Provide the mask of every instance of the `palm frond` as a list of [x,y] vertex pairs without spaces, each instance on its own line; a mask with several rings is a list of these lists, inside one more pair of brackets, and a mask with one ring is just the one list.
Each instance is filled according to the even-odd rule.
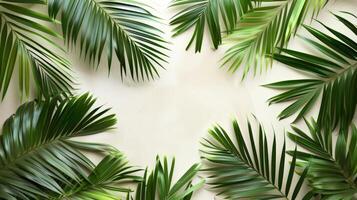
[[227,43],[233,44],[226,52],[222,60],[223,65],[229,65],[228,70],[234,72],[243,65],[245,66],[243,72],[243,79],[253,67],[254,75],[259,71],[261,73],[263,69],[271,66],[271,58],[266,56],[273,54],[276,47],[284,47],[295,33],[300,25],[304,20],[309,10],[313,10],[313,13],[317,13],[327,1],[323,0],[318,1],[302,0],[287,0],[283,1],[265,1],[258,4],[259,6],[250,10],[243,15],[237,25],[235,30],[227,37]]
[[201,51],[204,34],[206,26],[208,28],[212,44],[216,50],[222,42],[222,28],[228,34],[235,29],[238,21],[243,14],[253,7],[253,4],[251,0],[174,0],[171,5],[171,7],[176,7],[180,9],[176,15],[172,19],[170,23],[174,27],[173,32],[174,32],[173,36],[179,35],[194,27],[194,32],[186,50],[195,42],[195,52],[200,52]]
[[[275,135],[271,148],[268,144],[264,129],[259,124],[259,139],[257,143],[253,136],[253,130],[249,121],[248,124],[248,129],[250,140],[250,146],[247,145],[237,121],[233,120],[233,127],[235,137],[233,141],[223,128],[218,125],[209,131],[210,137],[202,142],[202,159],[207,162],[205,170],[208,174],[208,183],[212,189],[216,191],[218,195],[226,199],[268,199],[287,198],[296,199],[306,175],[306,171],[303,172],[296,185],[292,189],[292,181],[294,177],[296,155],[294,152],[288,175],[284,172],[285,161],[285,140],[280,154],[277,153]],[[283,189],[283,183],[285,179],[285,187]],[[280,162],[276,159],[280,157]]]
[[[335,36],[335,38],[328,35],[308,26],[304,26],[311,34],[319,40],[319,42],[304,38],[312,46],[322,54],[314,55],[287,49],[280,49],[283,54],[274,54],[273,58],[278,61],[285,64],[294,69],[306,73],[311,74],[312,78],[307,79],[291,80],[283,81],[267,85],[267,87],[275,89],[286,91],[269,99],[269,103],[293,102],[278,115],[280,119],[288,117],[299,111],[296,121],[300,119],[309,111],[311,107],[317,103],[318,97],[322,94],[321,104],[318,118],[318,122],[321,128],[335,128],[338,124],[342,128],[347,128],[351,121],[355,112],[357,100],[357,48],[356,37],[351,38],[334,29],[322,24],[327,30]],[[357,36],[357,30],[356,26],[345,18],[339,15],[335,15],[341,22]],[[327,121],[332,123],[325,123]]]
[[69,62],[60,55],[56,54],[54,50],[63,51],[60,46],[53,42],[53,38],[61,38],[61,36],[43,24],[54,22],[48,16],[39,12],[26,8],[30,3],[35,4],[45,4],[45,1],[39,0],[2,0],[0,4],[0,90],[3,99],[7,92],[11,78],[12,78],[15,68],[18,68],[19,89],[22,97],[28,97],[32,86],[36,89],[37,93],[46,97],[63,93],[69,93],[73,88],[73,83]]
[[306,121],[310,134],[307,133],[293,126],[293,132],[288,133],[288,137],[298,145],[304,149],[304,151],[297,151],[297,165],[302,168],[308,167],[308,171],[306,177],[312,190],[315,195],[320,195],[324,199],[353,199],[357,193],[357,141],[357,128],[352,124],[351,136],[349,141],[348,138],[347,130],[342,130],[338,136],[337,141],[334,143],[332,131],[322,131],[314,119],[310,122]]
[[149,175],[148,170],[145,170],[143,181],[138,185],[135,200],[153,200],[157,199],[162,200],[187,200],[191,199],[192,193],[202,187],[204,183],[204,180],[202,180],[198,183],[194,185],[192,184],[192,180],[196,175],[200,168],[200,164],[195,164],[190,167],[179,179],[176,183],[173,183],[174,170],[175,164],[175,159],[172,159],[170,166],[166,157],[165,156],[162,162],[158,156],[157,158],[155,167]]
[[[117,152],[112,152],[108,155],[91,171],[89,175],[80,182],[74,185],[69,185],[64,188],[65,193],[57,197],[50,198],[56,200],[65,199],[88,200],[96,200],[100,199],[111,200],[124,199],[129,196],[132,191],[128,187],[124,187],[126,183],[138,182],[142,179],[138,176],[133,174],[139,170],[129,166],[128,167],[128,162],[125,158],[122,153],[115,151]],[[122,198],[119,198],[120,194],[124,194]]]
[[162,36],[162,32],[157,26],[159,23],[159,19],[150,13],[143,5],[131,0],[49,0],[48,4],[50,17],[55,18],[61,13],[62,30],[65,38],[68,44],[79,44],[81,53],[92,64],[100,62],[103,52],[106,48],[107,53],[108,67],[110,72],[112,60],[112,54],[115,53],[120,63],[120,72],[122,77],[128,75],[134,80],[144,80],[153,78],[159,75],[155,65],[162,67],[162,63],[166,62],[167,54],[167,49],[165,41]]
[[64,186],[73,186],[81,182],[82,178],[87,176],[87,172],[93,171],[94,164],[78,150],[83,149],[88,149],[100,151],[108,150],[108,147],[94,144],[75,142],[70,138],[95,134],[112,128],[116,121],[114,115],[106,115],[108,109],[101,110],[100,107],[92,108],[95,101],[90,95],[84,93],[84,95],[63,100],[57,98],[53,98],[45,101],[34,101],[26,103],[19,108],[16,113],[7,120],[4,124],[0,138],[0,195],[6,199],[48,199],[54,195],[61,195],[65,193]]

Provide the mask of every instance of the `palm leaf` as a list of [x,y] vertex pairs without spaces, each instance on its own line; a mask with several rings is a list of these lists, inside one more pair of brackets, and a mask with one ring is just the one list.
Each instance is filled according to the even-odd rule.
[[244,65],[243,76],[243,79],[253,67],[254,75],[258,72],[256,71],[262,72],[263,68],[271,66],[271,58],[266,56],[274,53],[275,47],[284,47],[295,33],[300,25],[304,20],[309,10],[313,10],[313,13],[317,13],[325,4],[326,0],[313,1],[309,0],[286,0],[284,1],[265,1],[259,4],[259,6],[246,12],[241,18],[237,25],[235,30],[227,38],[227,43],[233,44],[226,52],[222,60],[223,64],[224,65],[228,64],[228,71],[235,72],[240,66]]
[[[292,189],[292,181],[294,177],[296,154],[293,155],[288,174],[284,172],[285,168],[285,140],[280,155],[277,153],[275,135],[271,148],[268,144],[264,129],[259,124],[259,139],[257,143],[253,136],[253,131],[250,122],[248,122],[248,131],[250,139],[250,146],[247,145],[240,128],[236,120],[233,120],[233,126],[235,138],[233,141],[222,127],[218,126],[209,131],[210,137],[202,142],[203,147],[202,152],[202,159],[207,162],[205,170],[208,174],[208,184],[216,191],[218,195],[226,199],[269,199],[286,198],[290,197],[295,200],[300,190],[306,174],[306,170],[303,172],[296,185]],[[285,189],[282,188],[285,179]],[[276,161],[280,156],[280,162]]]
[[153,78],[159,75],[155,65],[162,67],[162,62],[166,62],[166,43],[162,37],[162,33],[157,26],[159,21],[158,18],[151,14],[143,5],[130,0],[49,0],[48,4],[50,17],[55,18],[61,13],[62,28],[63,34],[68,44],[79,44],[82,55],[93,64],[100,62],[103,52],[106,47],[109,72],[111,67],[113,50],[116,55],[120,63],[120,72],[122,77],[128,75],[135,80],[143,80]]
[[175,159],[172,160],[171,165],[169,165],[166,156],[162,162],[158,156],[157,158],[155,167],[149,175],[148,169],[145,172],[144,177],[142,182],[138,185],[135,200],[153,200],[157,199],[162,200],[187,200],[191,199],[192,193],[202,187],[204,181],[202,180],[198,183],[194,185],[191,184],[192,179],[195,177],[200,168],[200,164],[195,164],[190,167],[179,179],[176,183],[173,183],[174,169],[175,163]]
[[45,15],[39,12],[25,8],[30,4],[45,4],[45,1],[39,0],[2,0],[0,3],[0,57],[1,61],[0,66],[0,91],[2,94],[2,99],[5,97],[15,68],[18,68],[19,88],[22,97],[28,97],[32,86],[36,89],[38,95],[49,96],[61,93],[69,93],[73,88],[73,83],[68,61],[64,58],[54,52],[59,50],[63,52],[60,46],[53,42],[53,38],[60,38],[62,37],[48,27],[41,24],[54,22]]
[[112,200],[118,200],[118,193],[124,193],[127,197],[132,191],[128,188],[123,186],[123,184],[130,183],[134,181],[140,181],[141,178],[132,174],[139,170],[137,170],[128,165],[128,162],[125,158],[122,153],[118,152],[113,152],[108,155],[92,170],[88,176],[80,182],[74,185],[69,185],[64,187],[65,193],[57,197],[50,198],[55,200],[65,199],[88,200],[95,200],[99,199]]
[[224,28],[227,34],[234,30],[239,19],[243,14],[253,7],[251,0],[174,0],[171,5],[171,7],[176,7],[180,9],[176,15],[172,19],[170,23],[174,28],[173,32],[174,32],[173,36],[179,35],[194,27],[194,32],[190,41],[186,49],[188,49],[195,40],[195,51],[200,53],[202,46],[203,38],[206,26],[208,28],[212,44],[216,50],[222,42],[222,29]]
[[308,166],[309,170],[306,176],[313,193],[316,195],[321,195],[323,199],[353,199],[357,193],[357,148],[356,144],[357,138],[357,128],[352,124],[351,137],[348,141],[347,132],[346,130],[340,131],[336,142],[333,142],[333,136],[332,131],[323,131],[313,119],[310,123],[306,121],[310,134],[307,133],[293,126],[293,132],[288,133],[288,136],[298,145],[304,149],[304,151],[297,151],[297,165],[303,168]]
[[82,178],[87,176],[87,172],[93,170],[94,164],[78,150],[83,149],[101,151],[106,151],[110,150],[107,146],[87,143],[82,143],[71,140],[71,138],[76,137],[90,135],[105,131],[113,127],[116,121],[114,115],[106,115],[107,110],[100,110],[100,107],[92,108],[95,101],[90,95],[84,93],[84,95],[63,100],[57,98],[53,98],[45,101],[34,101],[26,103],[19,108],[16,113],[7,120],[4,124],[0,138],[0,195],[6,199],[48,199],[54,195],[61,195],[65,193],[64,186],[73,187],[82,181]]
[[[312,75],[310,79],[291,80],[283,81],[266,85],[274,89],[284,90],[284,92],[269,99],[269,103],[293,102],[278,115],[280,119],[288,117],[298,112],[297,120],[304,116],[317,101],[319,97],[322,93],[322,97],[318,121],[321,128],[334,128],[339,125],[343,128],[347,128],[354,116],[357,100],[357,43],[351,38],[329,27],[323,25],[327,30],[333,34],[335,38],[328,35],[308,26],[304,27],[320,41],[318,42],[305,38],[304,39],[322,54],[314,55],[286,49],[281,49],[281,52],[285,55],[277,54],[272,55],[274,59],[287,65],[292,68]],[[339,15],[335,15],[339,20],[357,36],[356,26],[351,22]],[[332,123],[324,123],[329,120]]]

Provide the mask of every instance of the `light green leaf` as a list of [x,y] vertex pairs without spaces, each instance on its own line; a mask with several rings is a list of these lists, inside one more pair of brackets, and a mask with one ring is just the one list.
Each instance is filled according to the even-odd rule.
[[252,0],[173,0],[170,6],[179,10],[172,18],[170,24],[174,27],[173,32],[174,32],[173,36],[180,35],[192,28],[194,28],[194,32],[188,45],[187,46],[186,51],[195,41],[195,51],[200,53],[202,46],[205,29],[208,28],[212,44],[216,50],[222,42],[222,31],[229,35],[236,27],[236,25],[242,15],[254,6]]

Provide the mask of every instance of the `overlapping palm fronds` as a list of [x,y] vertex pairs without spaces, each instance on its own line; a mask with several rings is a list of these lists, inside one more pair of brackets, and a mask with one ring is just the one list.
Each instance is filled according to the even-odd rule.
[[293,132],[288,133],[289,138],[305,150],[296,152],[297,158],[297,166],[304,168],[308,167],[308,170],[306,178],[308,181],[314,195],[319,196],[323,199],[354,199],[357,194],[357,129],[353,124],[350,133],[350,139],[348,136],[348,130],[341,130],[337,137],[337,141],[334,140],[332,131],[322,130],[314,120],[310,122],[306,121],[310,133],[307,133],[293,126]]
[[10,81],[16,69],[18,72],[19,89],[22,99],[26,99],[30,94],[32,87],[35,89],[38,95],[47,97],[53,95],[69,93],[73,88],[73,81],[69,67],[69,63],[64,57],[54,52],[59,51],[64,51],[52,40],[55,38],[61,38],[61,36],[44,24],[54,22],[45,14],[29,9],[27,5],[38,4],[45,4],[44,0],[1,0],[0,4],[0,92],[3,100],[8,90]]
[[[194,31],[191,39],[187,47],[188,49],[194,41],[196,44],[196,52],[201,50],[205,29],[207,26],[214,47],[217,48],[222,42],[222,31],[228,35],[226,39],[227,43],[232,45],[225,54],[222,60],[222,65],[228,65],[229,71],[234,72],[244,64],[243,79],[251,69],[254,68],[254,75],[258,71],[262,71],[264,67],[271,65],[271,58],[265,56],[274,53],[275,47],[284,47],[303,21],[309,12],[314,17],[329,0],[287,0],[277,1],[273,0],[269,1],[239,0],[224,0],[220,1],[214,0],[202,0],[198,1],[186,0],[174,0],[171,6],[180,8],[179,12],[172,18],[171,25],[175,26],[174,31],[174,36],[181,34],[194,27]],[[221,30],[224,26],[224,31]]]
[[[208,172],[208,183],[215,192],[220,196],[226,199],[276,199],[280,198],[289,199],[296,199],[299,193],[307,171],[306,169],[302,174],[294,187],[292,183],[296,166],[296,153],[293,153],[293,156],[288,173],[285,172],[285,140],[280,154],[277,153],[277,146],[275,136],[274,137],[272,146],[269,146],[265,132],[261,124],[259,127],[259,139],[256,143],[251,125],[248,121],[248,132],[250,141],[250,145],[246,143],[237,121],[233,121],[234,137],[236,138],[232,139],[230,137],[222,127],[218,126],[209,131],[210,137],[203,142],[202,155],[203,162],[206,162],[206,168],[202,170]],[[276,160],[280,157],[280,161]]]
[[106,49],[109,71],[110,71],[112,60],[112,55],[115,54],[120,62],[120,71],[122,76],[129,76],[134,80],[147,80],[159,75],[156,66],[162,67],[162,63],[166,62],[167,54],[166,41],[162,38],[163,32],[158,28],[159,19],[148,11],[147,6],[143,5],[131,0],[48,0],[50,18],[55,18],[60,14],[63,34],[69,46],[79,44],[81,53],[92,64],[99,64],[103,53]]
[[[348,128],[355,113],[357,98],[357,43],[355,42],[357,38],[357,29],[353,22],[342,16],[336,14],[337,19],[347,27],[352,33],[352,37],[345,35],[338,31],[321,23],[333,36],[331,36],[309,26],[305,26],[309,33],[318,39],[318,42],[307,38],[303,39],[321,53],[318,55],[314,55],[287,49],[279,49],[284,54],[274,54],[273,58],[278,61],[285,64],[294,69],[306,73],[310,74],[311,78],[294,80],[288,80],[270,84],[266,86],[275,89],[284,90],[284,92],[269,99],[269,103],[294,102],[280,113],[279,118],[282,119],[290,116],[298,112],[296,119],[297,120],[304,116],[318,101],[318,97],[322,94],[321,104],[318,119],[319,127],[328,129],[333,128],[339,125],[344,129]],[[327,121],[332,123],[326,123]]]
[[310,13],[316,13],[328,2],[325,0],[321,0],[317,1],[313,0],[287,0],[283,1],[265,1],[258,4],[259,5],[243,15],[236,27],[236,30],[231,33],[227,38],[227,43],[232,44],[225,54],[222,60],[224,65],[228,64],[230,72],[235,72],[239,67],[244,66],[243,79],[252,68],[254,72],[254,76],[258,72],[262,72],[264,68],[271,66],[271,58],[268,56],[274,53],[276,47],[284,47],[296,32],[310,10],[313,11]]
[[168,160],[165,156],[162,162],[159,157],[157,157],[156,164],[155,168],[150,173],[146,169],[144,176],[143,181],[138,185],[135,199],[138,200],[156,200],[154,199],[163,200],[189,200],[194,192],[200,188],[201,188],[204,183],[203,179],[198,183],[193,186],[192,181],[196,175],[200,168],[200,164],[195,164],[190,167],[177,181],[178,182],[173,183],[174,170],[175,164],[174,158],[169,166]]
[[179,35],[194,27],[194,32],[190,41],[187,47],[187,50],[195,41],[195,52],[200,52],[201,51],[205,28],[209,30],[211,41],[216,50],[222,42],[222,32],[230,33],[234,30],[240,17],[246,12],[254,6],[251,0],[174,0],[170,6],[176,8],[180,9],[176,15],[171,20],[170,24],[175,27],[173,31],[175,36]]
[[[106,145],[78,142],[70,139],[75,137],[91,135],[111,129],[116,121],[114,115],[106,115],[108,109],[92,108],[95,101],[90,95],[84,95],[63,100],[55,98],[29,102],[21,106],[14,115],[9,118],[4,124],[0,138],[0,197],[7,199],[48,199],[62,197],[86,189],[86,192],[81,193],[83,197],[98,194],[103,194],[110,190],[116,190],[109,183],[129,178],[132,171],[126,164],[121,155],[112,153],[105,158],[96,167],[80,150],[88,150],[106,152],[113,152],[112,148]],[[88,188],[96,185],[93,190]]]
[[57,200],[73,199],[80,200],[94,200],[103,199],[107,200],[128,199],[133,191],[128,187],[127,183],[137,182],[141,181],[141,177],[133,174],[139,170],[135,169],[128,165],[128,162],[123,155],[119,152],[112,152],[104,158],[90,173],[88,177],[84,178],[79,182],[73,185],[68,185],[64,187],[64,193],[59,196],[56,196],[50,199]]

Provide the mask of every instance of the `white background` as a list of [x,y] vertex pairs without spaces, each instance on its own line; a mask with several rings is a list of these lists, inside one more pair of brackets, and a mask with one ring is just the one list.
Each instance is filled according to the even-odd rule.
[[[112,107],[111,112],[116,114],[118,118],[117,128],[113,131],[81,139],[87,141],[108,143],[115,146],[126,154],[132,165],[145,167],[154,165],[156,155],[176,156],[176,178],[180,175],[194,163],[200,161],[199,156],[200,140],[207,135],[207,130],[217,122],[230,131],[232,119],[237,118],[245,131],[247,118],[252,118],[253,113],[266,128],[268,136],[272,136],[272,127],[276,132],[278,143],[283,141],[284,130],[289,130],[293,117],[279,122],[276,117],[286,104],[268,106],[267,99],[279,93],[261,86],[261,85],[282,80],[306,77],[278,63],[273,63],[273,68],[255,77],[250,74],[242,83],[240,70],[234,74],[227,73],[226,68],[219,68],[219,61],[227,47],[222,46],[216,51],[211,48],[210,41],[206,39],[201,53],[195,55],[193,47],[189,51],[185,51],[185,47],[191,36],[190,32],[175,38],[167,37],[172,42],[169,63],[165,65],[166,70],[160,70],[160,78],[155,81],[146,83],[133,83],[129,81],[121,82],[117,65],[112,66],[112,71],[109,78],[105,61],[96,72],[80,57],[77,50],[69,53],[79,85],[77,87],[80,93],[90,91],[98,100],[98,105],[104,104],[105,107]],[[334,12],[342,10],[356,12],[357,0],[341,0],[332,2],[319,14],[319,19],[326,24],[339,30],[347,33],[345,29],[336,28],[342,26],[328,11]],[[15,77],[8,94],[0,106],[0,123],[4,122],[16,109],[20,103],[17,92],[16,78]],[[155,14],[168,21],[175,11],[167,8],[170,0],[145,0],[149,5],[156,9]],[[193,198],[202,200],[215,199],[214,194],[202,189]],[[297,37],[290,42],[289,47],[299,50],[310,51]],[[287,149],[293,149],[295,145],[288,140]],[[164,31],[170,36],[170,27],[165,26]],[[318,107],[309,114],[316,116]],[[299,33],[307,37],[306,32],[300,29]],[[316,23],[311,23],[315,27],[322,28]],[[304,128],[303,123],[299,122],[299,127]]]

